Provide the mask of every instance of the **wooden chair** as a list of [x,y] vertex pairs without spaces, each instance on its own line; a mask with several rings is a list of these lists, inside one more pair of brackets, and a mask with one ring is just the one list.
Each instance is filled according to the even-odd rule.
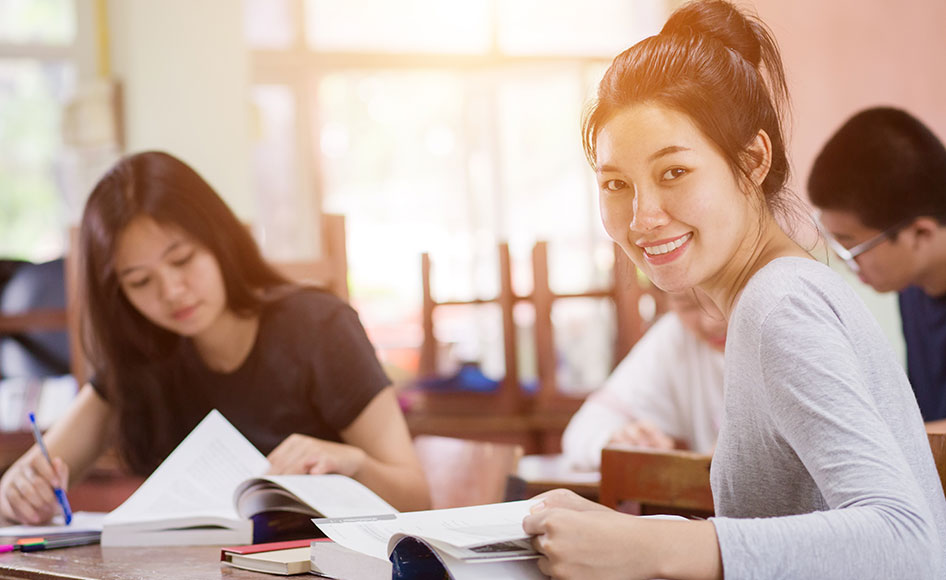
[[535,307],[535,341],[539,383],[536,404],[536,408],[541,411],[565,410],[571,414],[577,410],[584,399],[566,396],[558,388],[557,370],[559,359],[556,350],[552,320],[553,305],[556,301],[577,298],[609,299],[615,306],[616,332],[613,364],[617,365],[644,334],[654,320],[645,320],[641,314],[640,305],[645,296],[655,302],[657,315],[665,310],[663,293],[643,277],[639,276],[636,267],[617,244],[613,245],[614,266],[611,284],[607,287],[575,293],[556,293],[551,290],[549,275],[548,244],[541,240],[535,244],[532,252],[533,274],[533,292],[529,298]]
[[431,508],[436,509],[493,503],[504,501],[507,480],[511,474],[515,474],[519,460],[524,454],[520,445],[487,442],[430,435],[418,435],[414,440],[414,447],[421,461],[431,492]]
[[425,405],[430,411],[437,414],[466,415],[479,415],[485,412],[492,416],[501,415],[516,415],[521,411],[524,403],[520,387],[516,330],[513,312],[516,301],[520,299],[513,291],[512,282],[510,249],[507,243],[499,243],[498,248],[498,259],[500,274],[500,290],[495,297],[485,299],[434,301],[431,283],[431,261],[428,253],[422,254],[422,318],[423,340],[421,347],[419,366],[419,377],[432,377],[436,375],[437,361],[437,342],[434,330],[434,309],[440,307],[498,304],[502,317],[505,374],[496,392],[486,393],[452,392],[446,393],[425,393]]
[[944,490],[946,490],[946,432],[928,432],[928,436],[934,461]]
[[659,451],[636,448],[608,447],[602,450],[600,496],[600,503],[618,510],[625,501],[637,504],[640,515],[662,513],[706,517],[713,515],[714,508],[709,476],[711,456],[684,451]]

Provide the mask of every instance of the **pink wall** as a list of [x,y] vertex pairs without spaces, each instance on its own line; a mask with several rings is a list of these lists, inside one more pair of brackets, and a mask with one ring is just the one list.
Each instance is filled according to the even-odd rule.
[[907,110],[928,124],[941,139],[946,140],[946,1],[937,0],[752,0],[758,14],[772,29],[780,45],[787,72],[793,107],[791,139],[794,176],[793,189],[806,198],[805,184],[813,159],[830,134],[847,118],[862,108],[877,105],[893,105]]

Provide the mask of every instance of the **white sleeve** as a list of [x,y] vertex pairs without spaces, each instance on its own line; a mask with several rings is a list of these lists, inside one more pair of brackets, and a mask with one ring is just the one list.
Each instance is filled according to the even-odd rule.
[[572,418],[563,435],[563,452],[572,466],[581,469],[598,469],[601,451],[616,430],[631,420],[647,420],[672,437],[681,437],[679,404],[671,387],[673,369],[682,363],[675,358],[679,351],[673,347],[680,343],[686,331],[673,312],[663,316],[638,342],[610,375],[602,388],[591,395]]

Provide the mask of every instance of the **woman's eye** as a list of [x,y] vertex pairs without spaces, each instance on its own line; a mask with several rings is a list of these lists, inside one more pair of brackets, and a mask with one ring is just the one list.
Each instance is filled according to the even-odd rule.
[[667,170],[663,173],[662,178],[664,180],[673,180],[678,178],[686,173],[685,169],[679,167],[675,167]]
[[150,277],[143,278],[130,280],[127,282],[130,287],[135,288],[142,288],[146,286],[150,281]]
[[195,252],[191,251],[186,254],[186,255],[176,258],[172,260],[172,264],[176,266],[183,266],[187,264],[194,256]]
[[627,186],[626,182],[619,180],[606,180],[602,185],[605,190],[614,192],[623,189]]

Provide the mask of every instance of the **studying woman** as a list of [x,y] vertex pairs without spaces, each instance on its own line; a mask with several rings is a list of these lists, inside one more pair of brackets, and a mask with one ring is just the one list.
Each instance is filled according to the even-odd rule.
[[763,23],[721,0],[686,4],[675,12],[658,35],[646,39],[617,56],[601,82],[596,101],[584,120],[584,147],[597,176],[601,214],[607,232],[654,283],[670,293],[699,287],[727,317],[724,416],[712,465],[711,480],[717,517],[704,521],[649,520],[617,513],[560,490],[547,494],[523,524],[542,556],[540,568],[554,578],[880,578],[943,579],[946,575],[946,505],[918,408],[904,371],[871,314],[839,276],[815,260],[780,227],[776,216],[790,222],[785,185],[789,170],[781,121],[788,93],[776,43]]
[[81,217],[80,250],[88,354],[97,371],[92,384],[83,386],[66,414],[45,436],[53,464],[34,447],[18,460],[0,479],[0,516],[33,525],[47,520],[55,513],[54,488],[82,475],[113,440],[130,471],[147,476],[211,409],[216,408],[271,460],[271,473],[340,473],[356,478],[400,510],[424,509],[429,503],[427,485],[393,390],[352,307],[326,291],[292,284],[265,262],[248,232],[209,184],[184,162],[166,153],[146,152],[122,158],[96,185]]

